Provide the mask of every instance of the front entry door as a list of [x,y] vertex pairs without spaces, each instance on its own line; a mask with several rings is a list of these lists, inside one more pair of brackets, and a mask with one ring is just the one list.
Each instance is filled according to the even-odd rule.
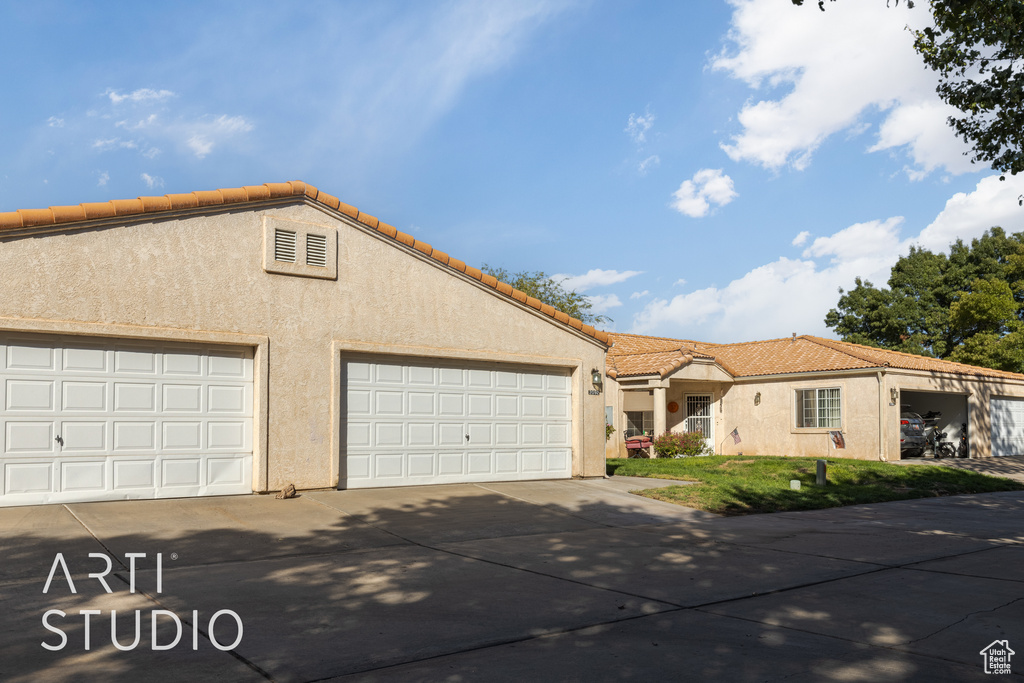
[[713,427],[714,423],[712,412],[713,401],[710,393],[700,395],[689,395],[685,396],[686,408],[684,427],[685,431],[701,433],[705,437],[705,442],[710,450],[715,451]]

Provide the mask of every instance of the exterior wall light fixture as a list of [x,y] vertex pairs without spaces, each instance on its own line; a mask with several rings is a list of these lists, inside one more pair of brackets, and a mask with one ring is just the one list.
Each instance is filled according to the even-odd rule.
[[600,389],[602,385],[602,375],[601,371],[594,367],[591,372],[592,378],[592,382],[595,387],[596,388]]
[[761,399],[761,393],[757,391],[754,397],[754,405],[756,406],[760,405]]
[[898,396],[899,396],[897,388],[890,388],[890,405],[895,406],[898,402]]

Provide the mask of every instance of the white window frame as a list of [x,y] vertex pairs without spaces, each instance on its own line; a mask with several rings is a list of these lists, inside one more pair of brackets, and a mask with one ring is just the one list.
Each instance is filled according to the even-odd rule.
[[[795,430],[815,430],[822,431],[841,430],[843,423],[843,394],[841,386],[829,386],[825,387],[797,388],[794,393],[794,410]],[[808,404],[807,395],[813,392],[812,402]],[[813,419],[814,424],[805,424],[809,416]],[[827,406],[828,401],[835,402],[834,406]],[[835,392],[834,396],[830,396],[825,392]],[[825,412],[825,420],[821,418]],[[809,414],[808,409],[814,413]]]

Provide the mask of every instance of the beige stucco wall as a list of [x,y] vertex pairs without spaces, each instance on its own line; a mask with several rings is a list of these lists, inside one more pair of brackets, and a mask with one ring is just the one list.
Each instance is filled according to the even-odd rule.
[[[863,375],[842,374],[828,378],[807,378],[767,379],[756,382],[739,382],[727,389],[723,401],[723,421],[719,452],[729,454],[781,455],[807,457],[846,457],[860,459],[879,459],[878,378],[875,374]],[[796,390],[840,387],[841,394],[842,430],[847,447],[837,450],[832,447],[828,429],[796,428]],[[737,429],[742,442],[737,444],[726,435]],[[760,403],[755,406],[755,397],[760,392]]]
[[[0,329],[120,337],[212,341],[256,347],[256,490],[274,490],[291,481],[300,489],[337,486],[339,454],[337,401],[339,366],[343,353],[364,352],[566,368],[573,373],[573,475],[603,476],[604,396],[589,396],[591,368],[604,368],[604,345],[418,253],[321,206],[300,202],[282,206],[195,215],[11,239],[0,237],[0,266],[5,294],[0,299]],[[338,280],[266,273],[263,268],[264,216],[338,230]]]

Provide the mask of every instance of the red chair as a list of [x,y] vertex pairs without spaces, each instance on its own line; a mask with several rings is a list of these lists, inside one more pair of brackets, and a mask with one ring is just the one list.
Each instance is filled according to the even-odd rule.
[[628,437],[624,440],[629,458],[652,457],[652,442],[649,436],[642,435],[632,437]]

